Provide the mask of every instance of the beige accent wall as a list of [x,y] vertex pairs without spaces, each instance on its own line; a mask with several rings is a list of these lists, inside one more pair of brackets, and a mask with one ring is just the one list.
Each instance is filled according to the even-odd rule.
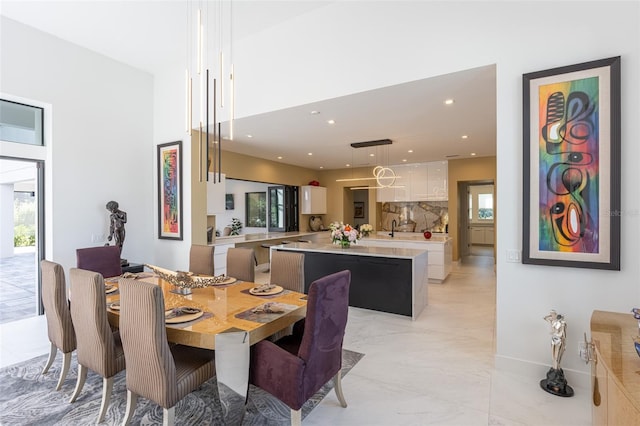
[[[453,240],[453,261],[458,260],[460,256],[459,245],[459,222],[458,183],[471,181],[492,180],[497,186],[496,177],[496,156],[469,159],[455,160],[448,160],[448,167],[449,229],[449,235]],[[494,223],[497,225],[493,228],[497,230],[498,212],[494,210]],[[497,200],[494,199],[494,206],[497,206]]]
[[[364,180],[340,182],[336,182],[336,179],[368,178],[373,177],[372,172],[372,167],[363,168],[328,170],[321,172],[319,181],[321,186],[327,187],[327,214],[323,216],[323,221],[325,226],[334,221],[343,221],[347,223],[353,222],[353,200],[354,202],[352,187],[371,186],[375,186],[375,181],[369,180]],[[379,216],[376,207],[376,190],[369,190],[366,206],[369,223],[377,230],[381,228]]]

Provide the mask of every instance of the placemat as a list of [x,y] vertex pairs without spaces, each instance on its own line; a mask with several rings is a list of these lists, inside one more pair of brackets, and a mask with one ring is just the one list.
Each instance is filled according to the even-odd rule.
[[280,313],[256,313],[252,311],[255,309],[264,306],[264,304],[258,306],[247,310],[242,312],[235,315],[236,318],[241,319],[252,321],[260,323],[268,323],[284,315],[289,312],[294,310],[298,308],[298,306],[281,303],[277,303],[278,307],[280,307],[285,311]]
[[194,320],[188,322],[171,324],[166,324],[166,327],[177,328],[183,328],[191,326],[198,322],[214,316],[213,313],[209,312],[204,312],[204,314],[200,317]]

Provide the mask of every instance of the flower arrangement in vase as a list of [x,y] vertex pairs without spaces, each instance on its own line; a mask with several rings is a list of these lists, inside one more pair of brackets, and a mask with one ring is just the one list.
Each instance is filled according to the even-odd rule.
[[351,244],[356,244],[361,235],[355,228],[348,224],[345,224],[341,222],[332,222],[329,227],[331,231],[332,244],[341,245],[342,248],[349,248]]
[[367,237],[373,230],[373,229],[372,225],[368,224],[364,224],[360,225],[359,229],[363,237]]

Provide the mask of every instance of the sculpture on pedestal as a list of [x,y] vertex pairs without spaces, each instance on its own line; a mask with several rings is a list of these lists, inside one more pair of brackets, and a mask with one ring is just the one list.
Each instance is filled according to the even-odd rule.
[[[120,253],[122,253],[122,248],[126,235],[125,228],[125,224],[127,221],[127,213],[119,209],[119,204],[115,201],[109,201],[106,205],[106,209],[111,212],[110,217],[110,221],[109,234],[107,240],[110,241],[114,240],[115,245],[120,248]],[[129,265],[127,259],[120,258],[121,266]],[[104,245],[110,245],[108,243]]]
[[546,391],[552,394],[565,397],[573,396],[574,392],[572,388],[567,383],[562,368],[560,368],[560,362],[565,349],[566,335],[566,322],[563,316],[552,310],[549,315],[545,316],[544,319],[551,324],[551,343],[553,366],[548,370],[546,379],[540,380],[540,386]]

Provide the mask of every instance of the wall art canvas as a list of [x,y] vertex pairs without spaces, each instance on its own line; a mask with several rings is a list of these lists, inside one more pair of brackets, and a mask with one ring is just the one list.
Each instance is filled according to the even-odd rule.
[[620,57],[615,57],[596,61],[526,74],[523,81],[523,263],[545,265],[620,270]]
[[157,149],[158,163],[158,235],[160,239],[170,239],[183,240],[182,209],[182,198],[181,141],[159,144]]

